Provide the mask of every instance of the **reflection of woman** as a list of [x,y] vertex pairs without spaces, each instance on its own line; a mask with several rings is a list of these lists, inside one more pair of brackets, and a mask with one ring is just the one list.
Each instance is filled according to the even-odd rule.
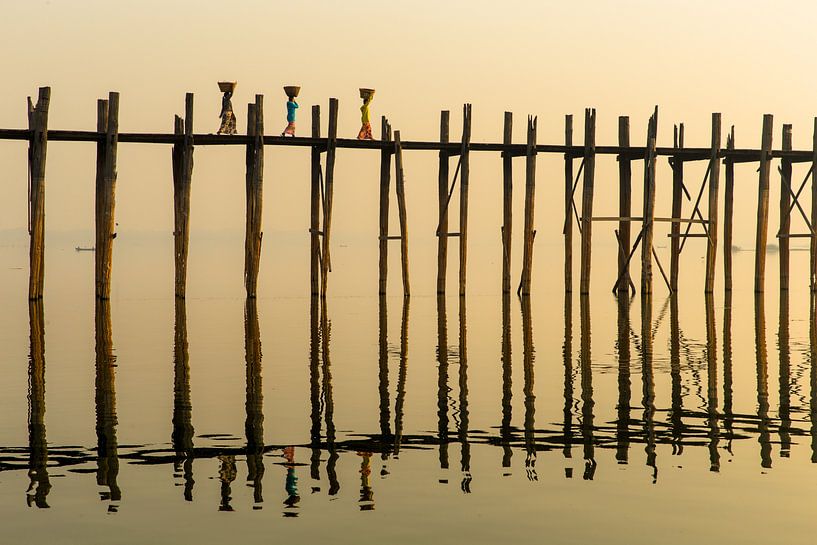
[[361,119],[362,125],[358,135],[358,139],[363,140],[372,140],[373,138],[370,120],[370,115],[369,104],[371,103],[373,96],[372,94],[367,94],[363,98],[363,104],[360,109],[361,111]]
[[296,506],[300,502],[300,498],[297,485],[298,479],[295,473],[295,451],[294,447],[287,447],[283,449],[283,454],[286,461],[285,467],[287,468],[287,472],[285,484],[285,489],[288,495],[287,499],[283,502],[286,506],[291,508]]
[[217,134],[222,134],[233,135],[237,133],[236,124],[236,120],[234,115],[231,101],[232,91],[226,91],[223,96],[222,103],[222,107],[220,115],[222,122]]

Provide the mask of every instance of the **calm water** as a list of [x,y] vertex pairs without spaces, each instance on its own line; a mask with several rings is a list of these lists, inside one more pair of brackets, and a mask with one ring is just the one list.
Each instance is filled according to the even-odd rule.
[[[652,300],[616,301],[609,293],[611,255],[599,250],[592,299],[563,296],[560,262],[540,252],[533,298],[527,301],[499,296],[498,255],[474,252],[475,292],[466,299],[424,296],[422,286],[433,286],[433,269],[420,259],[412,274],[429,276],[411,298],[373,296],[374,238],[361,251],[341,240],[334,260],[338,272],[325,303],[306,297],[306,235],[277,253],[267,247],[258,302],[244,300],[241,291],[241,234],[201,242],[194,233],[189,298],[185,303],[172,297],[172,238],[119,238],[115,252],[113,298],[109,304],[95,304],[92,291],[93,254],[73,252],[78,236],[50,235],[45,304],[27,304],[26,239],[9,235],[0,249],[0,363],[0,517],[4,543],[259,543],[274,540],[414,543],[423,540],[438,543],[569,543],[812,542],[817,525],[811,512],[817,487],[817,366],[817,333],[806,283],[806,252],[793,252],[793,290],[782,298],[773,283],[765,298],[755,298],[750,289],[752,253],[735,253],[736,292],[706,300],[698,284],[669,299],[660,284]],[[695,282],[703,278],[697,256],[686,268]],[[771,253],[769,277],[776,276]]]

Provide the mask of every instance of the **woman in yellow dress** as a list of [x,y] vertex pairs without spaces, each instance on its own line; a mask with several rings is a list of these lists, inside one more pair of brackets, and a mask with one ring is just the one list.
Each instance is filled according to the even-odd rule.
[[374,91],[361,89],[361,95],[363,100],[363,104],[360,109],[361,111],[361,119],[362,125],[358,135],[358,140],[372,140],[373,138],[370,120],[370,114],[369,105],[371,102],[373,97]]

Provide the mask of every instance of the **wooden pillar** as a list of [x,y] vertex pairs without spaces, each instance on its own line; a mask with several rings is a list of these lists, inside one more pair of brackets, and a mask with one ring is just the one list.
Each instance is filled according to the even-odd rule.
[[755,277],[755,293],[763,292],[765,288],[765,270],[767,243],[770,166],[773,135],[773,115],[765,114],[763,118],[763,128],[760,155],[756,234]]
[[524,238],[522,276],[519,289],[522,295],[530,295],[533,254],[533,244],[536,232],[533,227],[534,221],[535,190],[536,151],[537,129],[537,118],[529,116],[527,127],[526,164],[526,177],[523,240]]
[[107,301],[110,297],[113,240],[116,236],[114,215],[115,211],[116,162],[118,139],[118,125],[119,93],[111,92],[108,100],[99,100],[97,129],[100,134],[97,150],[96,199],[96,232],[95,273],[96,297]]
[[[618,143],[623,152],[618,156],[619,166],[619,218],[630,218],[632,214],[631,207],[632,191],[631,180],[632,176],[630,156],[627,149],[630,145],[630,125],[628,116],[620,116],[618,126]],[[631,222],[627,219],[621,219],[619,223],[619,234],[622,251],[618,252],[618,275],[622,280],[619,284],[622,293],[628,293],[630,282],[629,268],[627,263],[631,240]]]
[[813,141],[811,187],[811,215],[812,234],[810,238],[810,288],[812,292],[817,291],[817,179],[817,140],[817,117],[814,118]]
[[262,229],[263,181],[264,155],[263,139],[264,133],[263,108],[263,95],[256,95],[254,104],[248,104],[248,135],[251,139],[247,145],[246,158],[246,224],[245,247],[245,286],[248,298],[254,298],[257,294],[257,281],[260,263],[261,245],[263,235]]
[[[683,158],[679,155],[674,155],[672,159],[673,185],[672,200],[672,220],[681,220],[682,210],[683,184],[683,169],[684,171]],[[673,292],[678,291],[678,283],[680,263],[680,247],[681,243],[680,232],[680,221],[673,221],[671,224],[671,236],[670,240],[671,252],[670,275],[670,287]],[[682,123],[674,127],[674,149],[684,149],[684,124]]]
[[[789,290],[790,237],[790,220],[792,161],[788,158],[781,158],[781,180],[779,210],[779,230],[778,234],[779,244],[779,262],[780,290]],[[784,124],[782,130],[782,151],[792,151],[792,124]]]
[[460,224],[459,247],[459,295],[464,296],[466,292],[467,239],[468,205],[469,174],[470,172],[469,164],[471,129],[471,104],[465,104],[463,108],[463,131],[462,135],[460,185],[460,216],[459,220]]
[[[312,146],[311,153],[310,207],[310,292],[312,296],[318,296],[320,288],[320,262],[321,258],[320,225],[321,203],[321,146]],[[320,105],[312,105],[312,138],[320,138]]]
[[656,107],[655,111],[649,122],[647,136],[647,144],[645,154],[643,212],[643,220],[641,288],[642,294],[652,294],[652,262],[654,222],[655,192],[655,175],[656,143],[658,112]]
[[193,162],[193,93],[187,93],[185,99],[185,118],[175,117],[174,133],[183,140],[173,145],[174,220],[175,294],[183,299],[186,295],[187,264],[189,241],[190,198]]
[[[723,244],[724,266],[724,289],[731,292],[732,286],[732,224],[734,205],[734,161],[728,157],[725,160],[725,190],[724,221],[724,240]],[[732,126],[730,132],[727,136],[727,150],[732,151],[735,149],[734,133],[734,126]]]
[[[448,215],[447,211],[448,195],[449,153],[444,150],[440,150],[439,155],[438,188],[439,218],[437,237],[438,237],[438,263],[437,286],[437,294],[444,294],[446,285],[448,238]],[[446,145],[449,141],[449,125],[450,111],[441,111],[440,128],[440,143]]]
[[28,98],[28,119],[30,135],[28,154],[29,169],[28,192],[28,229],[30,237],[30,257],[29,300],[42,299],[44,280],[45,189],[45,173],[47,142],[48,138],[47,127],[50,98],[50,87],[40,87],[36,106],[32,104],[31,97]]
[[322,249],[321,295],[325,297],[327,290],[328,274],[331,270],[330,245],[330,239],[333,193],[334,168],[336,152],[338,108],[338,100],[330,97],[329,110],[329,123],[328,127],[326,165],[324,176],[324,200],[322,234],[323,232]]
[[[391,158],[393,151],[385,145],[381,150],[379,209],[379,295],[385,295],[387,291],[388,257],[389,206],[389,194],[391,170]],[[387,142],[392,140],[391,127],[384,115],[381,119],[381,130],[382,140]]]
[[706,260],[706,270],[705,293],[710,293],[714,292],[718,235],[718,199],[721,159],[720,158],[721,136],[721,113],[712,113],[712,129],[709,171],[708,232],[708,240]]
[[396,184],[395,183],[398,208],[398,214],[400,229],[401,257],[403,289],[404,291],[404,297],[408,297],[410,293],[408,257],[408,244],[407,221],[404,180],[404,174],[402,154],[402,148],[400,136],[400,131],[395,131],[394,136],[395,170]]
[[[572,153],[568,150],[564,156],[564,258],[564,273],[565,293],[572,293],[572,272],[573,222],[572,216],[573,200],[573,165],[574,159]],[[565,146],[569,148],[573,145],[573,116],[569,114],[565,116]]]
[[591,260],[592,225],[595,155],[595,128],[596,114],[595,109],[585,109],[584,163],[584,169],[581,224],[582,228],[581,237],[581,269],[580,294],[588,294],[590,286]]
[[512,143],[512,134],[513,116],[512,112],[504,112],[503,141],[504,148],[502,153],[503,165],[503,223],[501,231],[503,250],[502,293],[510,293],[510,279],[512,236],[512,213],[513,209],[512,194],[513,189],[512,166],[512,160],[513,156],[509,148]]

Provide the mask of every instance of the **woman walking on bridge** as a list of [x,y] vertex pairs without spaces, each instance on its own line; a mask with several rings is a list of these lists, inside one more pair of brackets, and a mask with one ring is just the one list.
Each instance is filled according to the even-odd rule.
[[221,124],[217,134],[235,135],[237,132],[235,115],[234,114],[231,99],[235,86],[235,82],[219,82],[219,86],[223,93],[221,114],[218,116],[222,119]]
[[294,86],[285,86],[284,89],[288,97],[288,100],[286,104],[287,112],[287,125],[285,129],[280,135],[284,137],[295,137],[295,129],[296,111],[299,107],[298,103],[295,100],[299,93],[300,87]]
[[362,125],[358,135],[358,140],[372,140],[373,138],[370,120],[370,114],[369,105],[371,102],[375,91],[372,89],[360,88],[360,96],[363,100],[363,104],[361,107],[361,119]]

